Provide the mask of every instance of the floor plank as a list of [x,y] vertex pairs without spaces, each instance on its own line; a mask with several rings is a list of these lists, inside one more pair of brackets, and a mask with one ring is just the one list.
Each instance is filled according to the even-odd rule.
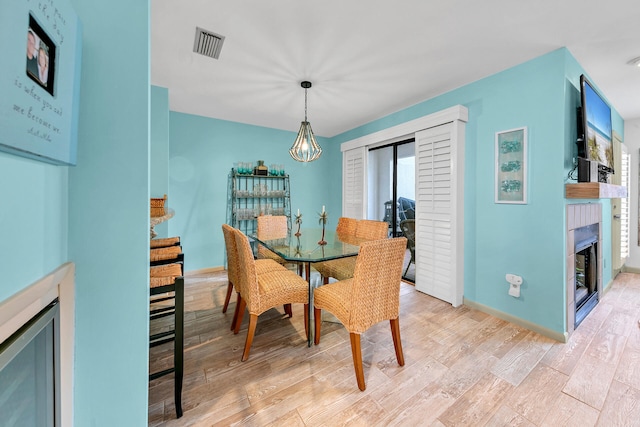
[[[172,374],[149,383],[149,426],[332,426],[336,425],[397,426],[417,425],[438,427],[451,426],[640,426],[640,274],[620,273],[594,310],[574,332],[567,343],[558,343],[526,329],[465,306],[454,308],[449,304],[416,291],[413,285],[402,282],[400,325],[406,366],[398,367],[388,322],[381,322],[364,333],[361,340],[366,389],[363,393],[357,388],[348,333],[339,323],[324,321],[320,345],[307,347],[301,306],[293,305],[294,315],[288,319],[281,306],[260,315],[249,360],[240,362],[246,336],[247,315],[237,336],[229,328],[235,305],[235,295],[224,315],[221,311],[227,287],[226,272],[187,276],[185,288],[185,367],[182,419],[175,419]],[[172,344],[150,348],[150,370],[154,371],[172,365]],[[150,325],[151,332],[172,329],[171,319],[166,317]]]

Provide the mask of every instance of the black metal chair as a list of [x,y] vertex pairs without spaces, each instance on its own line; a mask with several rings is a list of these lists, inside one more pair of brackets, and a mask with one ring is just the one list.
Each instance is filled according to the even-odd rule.
[[412,262],[415,266],[415,219],[407,219],[400,222],[400,228],[403,234],[403,236],[407,238],[407,248],[410,250],[411,258],[403,274],[404,277],[407,273]]
[[409,219],[415,219],[415,201],[404,197],[398,197],[398,219],[401,221]]

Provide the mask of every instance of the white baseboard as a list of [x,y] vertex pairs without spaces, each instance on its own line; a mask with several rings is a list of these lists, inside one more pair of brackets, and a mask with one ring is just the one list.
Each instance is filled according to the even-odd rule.
[[637,274],[640,274],[640,267],[629,267],[625,265],[624,265],[621,270],[621,272]]
[[202,269],[194,270],[189,271],[185,272],[185,276],[191,276],[205,274],[213,273],[223,271],[226,269],[222,266],[217,266],[219,267],[211,267]]
[[464,299],[464,304],[472,308],[509,322],[510,322],[560,342],[566,343],[568,340],[568,333],[562,333],[555,331],[549,329],[525,320],[509,314],[500,311],[476,302]]

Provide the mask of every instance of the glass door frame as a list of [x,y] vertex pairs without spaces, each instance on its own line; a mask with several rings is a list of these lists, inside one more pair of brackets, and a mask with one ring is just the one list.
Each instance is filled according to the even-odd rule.
[[392,208],[391,223],[392,237],[397,237],[403,234],[398,228],[399,227],[398,214],[398,209],[397,205],[398,201],[398,146],[415,143],[415,138],[411,137],[403,140],[374,147],[370,147],[368,151],[370,152],[392,147],[393,151],[392,159],[393,157],[392,180]]

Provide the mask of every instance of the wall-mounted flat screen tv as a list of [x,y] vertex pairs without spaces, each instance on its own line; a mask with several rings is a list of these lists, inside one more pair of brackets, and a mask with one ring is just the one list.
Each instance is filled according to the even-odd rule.
[[585,76],[581,75],[580,79],[581,93],[581,112],[578,117],[579,125],[578,138],[579,156],[599,164],[599,169],[608,173],[613,173],[614,169],[612,133],[611,108],[598,93],[593,86]]

